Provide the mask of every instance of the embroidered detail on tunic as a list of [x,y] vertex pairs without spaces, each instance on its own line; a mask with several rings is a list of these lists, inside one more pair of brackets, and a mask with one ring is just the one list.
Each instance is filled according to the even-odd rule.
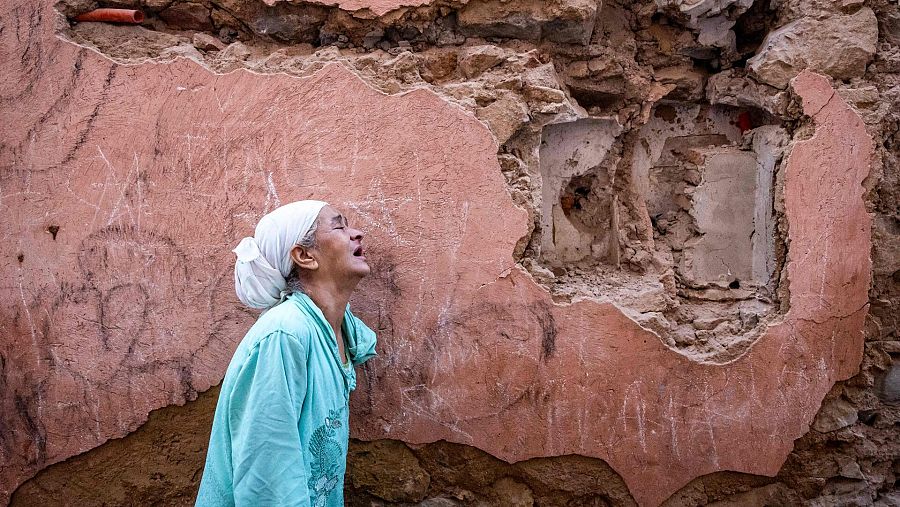
[[328,498],[335,489],[341,479],[341,461],[343,457],[342,449],[336,438],[336,429],[341,427],[340,410],[329,410],[325,422],[314,431],[310,440],[310,451],[313,457],[310,472],[310,477],[308,485],[313,507],[322,507],[327,505]]

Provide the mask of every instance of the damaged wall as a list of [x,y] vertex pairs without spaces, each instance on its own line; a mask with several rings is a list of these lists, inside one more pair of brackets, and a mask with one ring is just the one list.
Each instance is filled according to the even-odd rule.
[[[380,358],[366,367],[354,399],[348,501],[562,504],[570,501],[650,505],[846,498],[890,502],[897,482],[900,446],[890,429],[897,418],[897,154],[900,17],[885,3],[764,2],[410,1],[273,2],[120,0],[115,6],[140,6],[148,15],[142,27],[72,22],[72,15],[97,5],[83,0],[14,2],[1,10],[0,205],[6,214],[0,383],[3,387],[0,492],[6,500],[21,483],[14,502],[26,505],[47,494],[89,491],[94,471],[122,467],[121,455],[147,456],[147,442],[176,442],[165,463],[146,458],[156,475],[124,473],[121,479],[148,501],[188,504],[202,465],[205,425],[186,432],[181,417],[209,417],[211,393],[253,314],[240,308],[232,294],[229,249],[268,209],[312,195],[334,202],[367,232],[374,269],[353,305],[380,336]],[[127,487],[109,487],[105,500],[116,504]]]

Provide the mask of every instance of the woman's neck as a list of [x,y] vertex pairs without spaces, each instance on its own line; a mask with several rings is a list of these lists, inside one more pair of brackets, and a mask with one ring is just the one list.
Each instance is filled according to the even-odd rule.
[[345,288],[338,287],[332,284],[328,284],[312,282],[304,283],[304,291],[322,312],[326,320],[331,326],[334,332],[335,336],[341,336],[340,332],[344,314],[353,290]]

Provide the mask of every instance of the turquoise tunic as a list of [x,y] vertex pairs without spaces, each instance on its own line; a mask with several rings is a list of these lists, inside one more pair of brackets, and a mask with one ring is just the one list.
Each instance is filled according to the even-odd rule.
[[345,350],[351,364],[342,364],[333,331],[322,313],[309,297],[297,292],[261,316],[239,345],[225,374],[214,418],[207,457],[196,506],[342,506],[348,436],[348,399],[356,384],[355,367],[375,355],[376,334],[352,314],[348,307],[345,313],[342,330],[346,344]]

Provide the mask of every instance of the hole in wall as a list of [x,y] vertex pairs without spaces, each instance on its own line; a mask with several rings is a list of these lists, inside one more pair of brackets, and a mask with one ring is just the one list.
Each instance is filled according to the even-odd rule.
[[547,287],[563,301],[586,296],[615,303],[644,326],[657,331],[667,344],[698,361],[728,362],[746,349],[777,314],[778,242],[775,177],[781,158],[780,148],[788,135],[766,113],[739,108],[667,101],[657,105],[641,130],[624,134],[614,119],[592,118],[543,127],[540,149],[542,216],[539,261],[556,278]]
[[601,116],[605,113],[610,113],[621,107],[624,103],[624,99],[623,95],[609,91],[599,90],[593,87],[573,83],[569,85],[569,91],[572,97],[578,104],[586,109],[591,111],[592,114]]
[[733,28],[736,37],[737,53],[744,59],[751,57],[757,51],[772,27],[777,25],[777,14],[771,5],[770,0],[755,0],[749,9],[738,17]]
[[598,171],[572,177],[560,195],[559,206],[566,218],[580,235],[590,236],[590,255],[599,261],[609,265],[618,265],[618,239],[615,233],[616,227],[616,196],[605,171]]

